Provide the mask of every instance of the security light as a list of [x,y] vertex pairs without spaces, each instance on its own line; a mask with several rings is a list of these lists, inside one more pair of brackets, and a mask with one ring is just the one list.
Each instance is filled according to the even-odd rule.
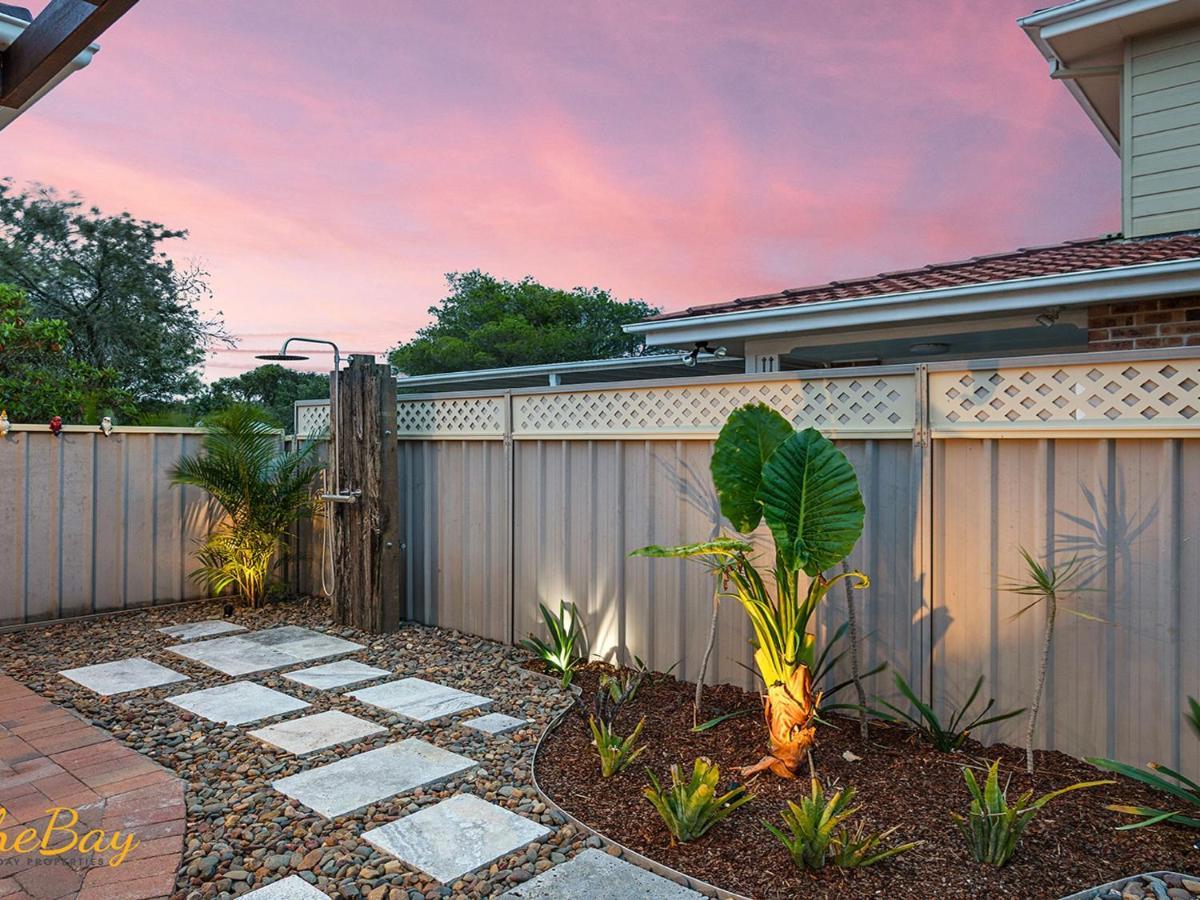
[[1062,311],[1061,305],[1048,308],[1034,319],[1038,324],[1044,327],[1050,327],[1057,323]]

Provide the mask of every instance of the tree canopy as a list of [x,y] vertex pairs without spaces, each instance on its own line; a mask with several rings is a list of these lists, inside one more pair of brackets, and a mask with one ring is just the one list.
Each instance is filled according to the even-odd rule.
[[172,230],[154,222],[137,219],[125,212],[110,217],[94,207],[85,207],[77,196],[62,198],[50,187],[16,190],[11,179],[0,179],[0,280],[24,289],[36,314],[64,322],[67,330],[64,348],[69,358],[115,374],[115,386],[128,393],[139,407],[165,403],[195,391],[200,385],[195,371],[213,341],[228,340],[219,317],[204,318],[197,304],[209,295],[205,272],[194,266],[179,269],[162,248],[165,242],[186,238],[186,231]]
[[325,399],[329,397],[329,377],[323,374],[297,372],[276,364],[267,364],[233,377],[222,378],[214,382],[194,399],[195,412],[200,416],[235,405],[252,405],[261,409],[274,425],[290,430],[293,423],[293,405],[296,400]]
[[579,287],[569,290],[547,287],[528,277],[514,283],[477,271],[447,274],[448,295],[428,310],[436,321],[418,331],[413,339],[394,348],[389,355],[390,362],[408,375],[641,355],[646,351],[642,337],[623,333],[622,326],[656,314],[659,310],[640,300],[617,301],[607,289]]
[[0,284],[0,409],[6,410],[11,421],[24,423],[47,422],[56,415],[69,422],[94,424],[102,415],[129,412],[130,397],[116,386],[116,373],[110,369],[101,369],[66,356],[65,349],[70,340],[69,328],[63,320],[37,318],[23,291],[10,285]]

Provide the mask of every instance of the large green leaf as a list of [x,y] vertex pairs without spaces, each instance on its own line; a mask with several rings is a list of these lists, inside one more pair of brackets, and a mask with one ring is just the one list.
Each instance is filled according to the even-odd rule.
[[850,555],[862,532],[865,509],[854,468],[839,449],[815,429],[809,428],[790,437],[776,449],[764,466],[758,495],[768,525],[774,537],[779,557],[789,568],[802,570],[812,578]]
[[763,516],[759,495],[763,466],[778,446],[795,433],[791,424],[778,412],[763,403],[751,403],[738,408],[731,413],[715,444],[711,464],[711,472],[718,496],[721,512],[738,532],[747,534],[755,530]]
[[720,537],[709,541],[686,545],[670,547],[651,545],[631,551],[629,555],[633,557],[672,558],[692,558],[700,556],[728,557],[753,552],[753,546],[743,540],[732,538]]

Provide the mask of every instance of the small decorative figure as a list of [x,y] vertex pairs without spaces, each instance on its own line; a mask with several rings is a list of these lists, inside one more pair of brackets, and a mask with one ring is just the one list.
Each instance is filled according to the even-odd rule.
[[100,422],[99,429],[106,437],[110,436],[113,430],[113,422],[110,416],[104,416]]
[[49,421],[49,428],[52,433],[57,436],[61,434],[63,425],[61,417],[56,415]]
[[0,409],[0,438],[5,437],[11,429],[11,423],[5,409]]

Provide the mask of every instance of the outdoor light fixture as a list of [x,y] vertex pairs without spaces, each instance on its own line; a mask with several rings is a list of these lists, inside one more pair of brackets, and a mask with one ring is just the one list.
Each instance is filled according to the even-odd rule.
[[1061,305],[1048,308],[1034,319],[1038,324],[1044,327],[1050,327],[1057,323],[1062,311]]
[[727,348],[723,346],[719,346],[714,349],[710,349],[707,342],[697,342],[692,350],[682,354],[680,359],[683,364],[689,367],[695,367],[698,361],[699,355],[703,353],[709,354],[715,358],[724,358],[727,354]]
[[913,355],[922,356],[938,355],[946,352],[949,348],[948,344],[940,342],[924,342],[914,344],[909,347],[909,353]]
[[99,429],[106,437],[110,436],[113,430],[113,422],[110,416],[104,416],[100,422]]

